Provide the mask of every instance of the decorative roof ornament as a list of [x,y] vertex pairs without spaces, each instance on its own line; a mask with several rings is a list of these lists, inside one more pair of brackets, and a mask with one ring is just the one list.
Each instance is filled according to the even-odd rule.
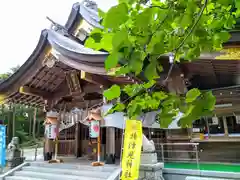
[[55,30],[53,31],[59,32],[63,34],[68,34],[68,33],[67,29],[63,26],[59,24],[54,21],[49,17],[47,15],[46,19],[51,22],[51,25],[50,29]]
[[83,5],[84,3],[86,7],[93,10],[98,11],[98,6],[96,2],[91,0],[84,0],[83,3]]
[[45,63],[48,68],[52,68],[55,64],[55,60],[52,58],[48,58]]

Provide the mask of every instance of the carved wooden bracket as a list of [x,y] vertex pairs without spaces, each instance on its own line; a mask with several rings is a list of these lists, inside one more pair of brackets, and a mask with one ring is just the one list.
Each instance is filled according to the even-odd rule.
[[66,72],[66,77],[68,88],[69,86],[70,93],[73,93],[80,92],[81,94],[82,90],[79,76],[79,72],[75,70],[67,73]]

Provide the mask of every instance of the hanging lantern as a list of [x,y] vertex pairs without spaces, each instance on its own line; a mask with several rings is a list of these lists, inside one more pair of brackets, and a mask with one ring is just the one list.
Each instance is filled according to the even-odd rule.
[[99,137],[100,131],[100,125],[99,121],[95,120],[91,120],[93,121],[90,121],[90,129],[89,133],[90,131],[90,136],[91,138],[95,138]]
[[57,137],[58,129],[57,124],[46,124],[45,127],[45,133],[47,138],[50,139],[55,139]]
[[56,112],[51,111],[47,113],[45,123],[44,121],[45,129],[45,134],[48,139],[55,139],[57,137],[59,130],[59,126],[58,113]]

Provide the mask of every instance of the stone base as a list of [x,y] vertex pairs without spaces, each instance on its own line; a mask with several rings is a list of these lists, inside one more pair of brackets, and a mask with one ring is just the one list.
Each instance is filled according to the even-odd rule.
[[16,157],[11,160],[8,160],[8,167],[12,168],[11,169],[16,167],[23,163],[25,159],[25,157]]
[[116,159],[114,154],[107,154],[106,157],[106,162],[104,163],[109,164],[115,164]]
[[164,163],[157,163],[155,164],[141,164],[140,167],[139,180],[164,180],[162,173],[162,169],[164,168]]
[[157,153],[147,152],[142,152],[141,155],[141,164],[157,164],[158,163],[157,158]]

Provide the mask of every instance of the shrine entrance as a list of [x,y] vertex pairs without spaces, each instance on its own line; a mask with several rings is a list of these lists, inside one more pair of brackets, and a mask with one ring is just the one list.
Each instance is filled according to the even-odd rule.
[[76,132],[76,126],[78,126],[77,124],[69,128],[62,130],[59,134],[58,152],[58,155],[61,156],[70,156],[75,154],[75,150],[77,147],[75,134]]

